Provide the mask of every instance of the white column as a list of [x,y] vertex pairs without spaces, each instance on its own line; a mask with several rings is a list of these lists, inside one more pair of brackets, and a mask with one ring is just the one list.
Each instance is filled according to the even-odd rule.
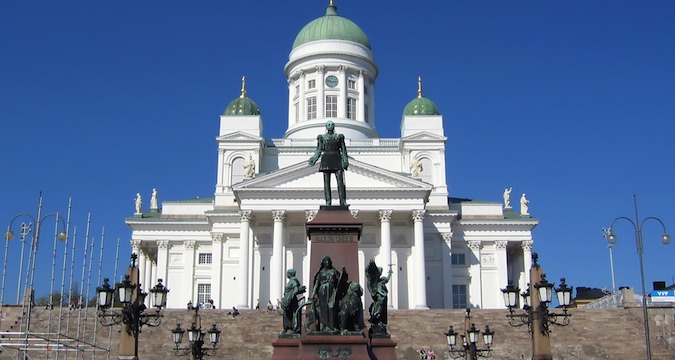
[[157,242],[158,249],[157,250],[157,263],[156,267],[157,271],[156,274],[157,279],[163,279],[165,286],[169,279],[167,278],[168,262],[168,249],[169,241],[164,240]]
[[212,253],[211,288],[212,292],[211,295],[216,308],[222,308],[222,292],[221,288],[222,280],[222,249],[224,234],[219,232],[211,232],[212,242]]
[[359,73],[358,83],[358,87],[359,97],[357,103],[358,108],[357,119],[358,121],[365,122],[365,105],[366,101],[365,86],[365,71],[361,70]]
[[[149,255],[146,255],[145,258],[144,275],[141,279],[142,286],[143,290],[147,292],[153,286],[152,281],[152,261]],[[150,297],[148,297],[150,296],[146,297],[146,303],[148,303]]]
[[316,66],[317,74],[316,82],[317,94],[317,118],[321,119],[325,118],[325,88],[324,77],[325,75],[324,66]]
[[284,250],[283,245],[285,210],[272,210],[273,220],[273,243],[270,267],[270,298],[273,302],[277,299],[281,299],[282,295],[282,282],[284,274],[283,265]]
[[527,289],[530,282],[530,271],[532,264],[532,251],[533,241],[531,240],[521,241],[521,246],[523,253],[523,272],[521,273],[519,285],[520,289]]
[[157,264],[156,260],[151,260],[151,282],[147,285],[151,285],[151,287],[154,287],[156,283],[157,285],[158,280],[157,271]]
[[452,308],[452,290],[453,280],[452,257],[452,232],[447,232],[441,234],[445,244],[445,251],[443,251],[442,261],[443,275],[443,280],[444,308]]
[[347,74],[345,66],[339,66],[338,69],[340,81],[339,82],[338,110],[338,118],[345,118],[346,116],[347,89]]
[[[472,252],[472,256],[470,256],[471,262],[469,269],[470,284],[469,285],[469,299],[467,299],[467,306],[478,306],[483,308],[482,299],[482,277],[480,261],[481,257],[480,250],[482,246],[481,241],[471,240],[466,243],[468,247]],[[477,259],[474,262],[473,259]]]
[[414,274],[416,281],[414,281],[415,297],[415,302],[414,309],[428,309],[427,303],[426,284],[427,279],[426,275],[425,262],[424,233],[424,226],[423,222],[426,210],[413,210],[412,214],[412,218],[414,222],[414,247],[413,252],[415,269]]
[[240,217],[241,222],[240,229],[240,242],[239,265],[238,290],[237,288],[239,298],[237,307],[241,309],[249,309],[250,307],[248,283],[249,285],[249,252],[250,240],[249,236],[250,228],[250,222],[252,215],[251,210],[240,210]]
[[[391,220],[392,210],[379,210],[379,216],[381,228],[381,232],[380,236],[381,240],[380,249],[380,262],[381,266],[385,272],[388,271],[392,263],[391,256]],[[395,270],[387,286],[390,293],[392,286],[396,281],[398,277],[393,275],[398,273]],[[391,301],[389,301],[387,306],[392,307]]]
[[[178,304],[182,306],[190,300],[195,304],[197,303],[196,294],[196,287],[194,283],[194,252],[195,240],[188,240],[183,242],[183,261],[184,265],[183,274],[183,287],[184,291],[183,298],[178,300]],[[165,282],[166,287],[170,282]]]
[[138,252],[136,254],[138,255],[137,262],[138,269],[139,279],[140,282],[144,282],[145,278],[146,264],[146,255],[144,251],[140,248],[140,243],[137,249]]
[[[312,281],[310,273],[311,273],[310,269],[311,249],[311,242],[308,237],[306,239],[307,247],[305,259],[303,261],[303,275],[302,284],[308,284]],[[305,210],[306,219],[306,223],[312,221],[316,216],[318,212],[317,210]]]
[[[501,240],[495,242],[497,262],[498,286],[495,290],[495,294],[496,296],[500,295],[500,289],[506,287],[508,284],[508,266],[507,251],[508,241]],[[502,300],[496,303],[504,305]]]
[[[306,93],[305,91],[306,85],[306,73],[302,70],[298,79],[300,88],[299,95],[299,110],[300,114],[299,118],[299,122],[303,122],[308,120],[307,117]],[[289,121],[293,121],[290,118]]]

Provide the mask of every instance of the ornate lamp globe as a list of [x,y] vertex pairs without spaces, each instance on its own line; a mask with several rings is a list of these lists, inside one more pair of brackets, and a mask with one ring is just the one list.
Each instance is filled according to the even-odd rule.
[[485,329],[486,330],[482,333],[485,345],[489,348],[491,347],[493,340],[494,331],[491,330],[489,326],[486,325]]
[[469,341],[474,344],[478,341],[478,337],[480,333],[480,330],[476,328],[474,323],[472,323],[471,328],[467,331],[469,336]]
[[194,343],[196,341],[200,340],[200,337],[201,329],[197,328],[194,322],[191,326],[187,331],[188,337],[188,339],[190,343]]
[[573,287],[567,286],[565,278],[561,278],[560,288],[555,289],[559,305],[564,307],[568,307],[571,302]]
[[213,324],[211,328],[208,331],[210,341],[213,345],[214,346],[218,343],[220,334],[222,332],[217,328],[216,324]]
[[509,284],[506,288],[502,289],[501,290],[503,294],[505,306],[509,308],[510,309],[515,308],[517,305],[517,300],[519,291],[520,291],[518,287],[514,286],[513,284]]
[[185,330],[180,327],[180,324],[177,324],[177,327],[172,330],[172,338],[177,347],[182,341],[183,336],[185,332]]
[[158,283],[150,290],[151,295],[152,293],[153,306],[159,309],[166,306],[167,297],[168,289],[162,285],[162,279],[158,279]]
[[550,303],[552,300],[552,293],[554,285],[553,283],[549,283],[546,278],[545,274],[543,274],[539,283],[535,284],[535,288],[537,289],[540,298],[540,302],[545,303]]
[[133,295],[136,285],[131,283],[129,274],[126,274],[124,280],[116,284],[116,288],[118,292],[118,296],[121,303],[126,304],[130,304],[132,301]]
[[455,330],[454,332],[453,326],[449,326],[449,327],[448,331],[443,335],[446,335],[447,344],[452,348],[456,345],[457,332]]
[[97,302],[98,308],[104,310],[112,306],[113,299],[114,289],[110,286],[108,278],[104,278],[104,284],[101,286],[96,288],[97,296]]

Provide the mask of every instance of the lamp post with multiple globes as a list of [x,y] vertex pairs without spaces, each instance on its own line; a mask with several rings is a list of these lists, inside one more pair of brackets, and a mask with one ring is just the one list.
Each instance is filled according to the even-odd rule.
[[[206,333],[202,330],[201,317],[199,314],[199,307],[194,308],[195,313],[191,327],[186,330],[182,328],[179,323],[172,331],[172,339],[175,345],[174,353],[178,356],[182,356],[189,355],[190,360],[202,360],[204,356],[210,356],[215,355],[217,348],[216,348],[219,338],[221,332],[214,323]],[[183,336],[187,330],[188,339],[189,343],[187,347],[181,347]],[[210,348],[205,346],[204,336],[208,333],[208,339],[211,344]]]
[[[491,346],[492,346],[494,331],[490,330],[489,326],[485,326],[485,331],[481,333],[480,329],[476,328],[475,323],[471,323],[470,309],[467,308],[465,315],[465,325],[464,323],[465,334],[460,335],[462,342],[461,347],[455,348],[457,344],[457,337],[458,333],[454,330],[453,325],[449,327],[448,331],[444,333],[446,337],[450,355],[454,359],[459,359],[463,358],[469,360],[475,360],[479,357],[489,358],[492,354]],[[485,346],[485,348],[479,348],[477,344],[481,334],[482,334]]]
[[532,344],[533,360],[552,360],[552,352],[549,335],[551,331],[549,325],[552,324],[560,326],[569,325],[571,315],[567,310],[571,302],[573,288],[566,285],[565,278],[561,279],[560,287],[555,290],[559,304],[562,308],[562,313],[553,312],[548,307],[553,298],[554,283],[548,282],[538,262],[538,254],[533,252],[532,257],[533,262],[530,272],[530,281],[529,288],[521,294],[524,302],[523,313],[515,313],[514,309],[518,307],[519,288],[511,284],[502,290],[505,304],[509,310],[509,324],[514,327],[527,325],[532,337]]
[[[146,313],[145,297],[149,294],[142,291],[139,281],[139,272],[136,263],[137,256],[134,252],[131,256],[131,264],[124,279],[115,285],[115,290],[110,286],[108,278],[104,279],[104,284],[96,289],[97,295],[98,319],[103,326],[110,326],[118,324],[124,324],[124,330],[121,334],[119,352],[120,356],[133,356],[134,360],[138,360],[138,339],[143,325],[155,327],[160,325],[163,315],[159,312],[166,304],[166,297],[169,290],[163,286],[162,280],[158,278],[158,283],[150,290],[151,296],[151,305],[156,308],[154,313]],[[118,301],[123,304],[120,312],[112,311],[113,301],[113,295],[116,290],[118,294]]]

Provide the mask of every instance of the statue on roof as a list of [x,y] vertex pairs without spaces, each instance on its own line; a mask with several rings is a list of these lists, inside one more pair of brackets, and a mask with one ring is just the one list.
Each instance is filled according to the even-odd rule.
[[330,120],[326,122],[326,133],[317,136],[317,146],[314,154],[309,160],[309,165],[313,166],[321,156],[319,171],[323,173],[324,181],[324,193],[326,205],[330,206],[332,201],[331,190],[331,174],[335,174],[337,180],[337,184],[340,206],[348,206],[346,200],[346,190],[344,180],[344,171],[348,169],[349,164],[344,135],[335,133],[335,123]]
[[135,205],[135,213],[137,214],[141,214],[142,212],[142,199],[140,193],[138,193],[136,194]]
[[510,195],[512,191],[512,187],[505,189],[503,194],[504,206],[505,209],[511,209],[510,196]]
[[529,205],[529,200],[526,199],[526,195],[527,194],[523,193],[520,200],[520,204],[521,206],[520,211],[521,215],[529,215],[529,208],[528,203]]
[[152,194],[150,202],[150,209],[153,210],[157,210],[158,208],[158,204],[157,191],[154,187],[152,190]]

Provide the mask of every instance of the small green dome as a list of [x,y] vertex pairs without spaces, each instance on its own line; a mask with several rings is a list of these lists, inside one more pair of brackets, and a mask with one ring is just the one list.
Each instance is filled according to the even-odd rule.
[[242,77],[242,86],[241,93],[240,97],[232,101],[226,108],[223,115],[230,116],[238,116],[257,115],[261,115],[260,110],[256,103],[252,100],[246,96],[245,77]]
[[436,105],[431,99],[425,98],[422,94],[422,82],[421,77],[418,77],[418,96],[407,104],[407,106],[405,107],[403,115],[441,115]]
[[371,49],[369,40],[364,32],[353,22],[337,15],[337,7],[330,2],[326,10],[326,15],[318,18],[307,24],[298,34],[293,45],[293,49],[303,44],[315,41],[333,39],[349,41],[357,43]]
[[427,98],[423,97],[417,97],[408,103],[404,110],[404,115],[441,115],[435,103],[431,100]]
[[260,111],[257,105],[254,101],[249,98],[245,97],[240,97],[230,102],[222,115],[233,116],[260,115]]

